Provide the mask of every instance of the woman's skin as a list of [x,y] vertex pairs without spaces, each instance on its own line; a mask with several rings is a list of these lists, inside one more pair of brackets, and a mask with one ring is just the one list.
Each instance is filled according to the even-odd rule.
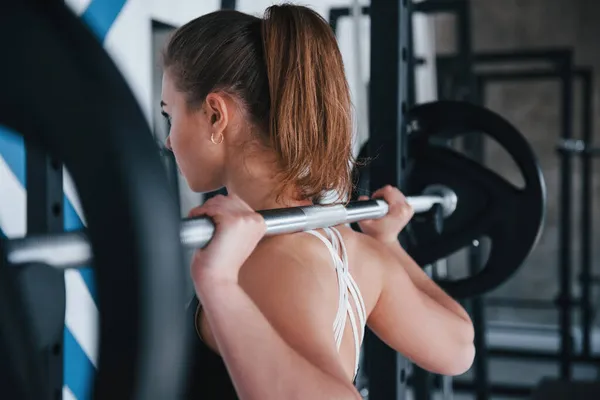
[[[236,98],[222,92],[211,92],[198,110],[192,110],[187,106],[185,96],[177,91],[167,71],[163,79],[163,111],[171,126],[166,146],[174,152],[179,167],[191,189],[198,192],[207,192],[226,186],[229,196],[216,196],[190,212],[190,216],[210,216],[216,224],[215,235],[207,247],[195,253],[190,269],[196,293],[203,307],[198,322],[203,340],[223,358],[240,399],[362,399],[353,385],[355,350],[349,321],[339,353],[334,342],[333,323],[338,306],[337,280],[330,253],[320,240],[305,232],[264,238],[265,223],[255,210],[312,204],[309,199],[297,200],[293,187],[278,200],[272,193],[277,186],[276,156],[269,150],[254,143],[252,130]],[[457,375],[469,370],[474,358],[473,327],[468,315],[460,305],[442,291],[403,250],[396,238],[414,214],[401,192],[389,185],[374,193],[373,197],[385,199],[390,205],[390,213],[382,219],[361,222],[362,234],[343,226],[338,227],[348,250],[349,268],[363,295],[370,328],[386,343],[421,367],[438,374]]]

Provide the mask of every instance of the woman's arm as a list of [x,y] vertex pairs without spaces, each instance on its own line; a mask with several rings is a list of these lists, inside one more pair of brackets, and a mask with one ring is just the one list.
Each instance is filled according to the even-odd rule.
[[[398,243],[398,235],[415,213],[406,198],[398,189],[388,185],[373,193],[372,198],[383,198],[389,205],[388,215],[380,219],[359,222],[362,231],[369,237],[365,237],[366,249],[370,249],[373,262],[378,264],[383,284],[382,292],[368,321],[370,327],[386,343],[409,358],[418,365],[433,372],[446,375],[455,375],[464,373],[472,364],[475,352],[473,344],[474,330],[469,317],[462,307],[447,295],[427,276]],[[365,195],[361,199],[369,199]]]
[[464,320],[470,325],[472,323],[468,314],[461,305],[443,291],[423,270],[407,253],[397,240],[385,244],[388,249],[395,255],[399,263],[405,270],[416,287],[433,300],[448,310]]
[[[416,364],[432,372],[444,375],[459,375],[467,371],[472,364],[475,353],[473,342],[474,332],[471,321],[464,318],[461,312],[449,309],[448,305],[433,298],[439,294],[429,286],[425,291],[418,286],[427,286],[418,272],[413,268],[402,265],[397,257],[383,244],[371,238],[364,238],[370,242],[373,253],[372,257],[382,270],[383,289],[368,322],[371,329],[387,344],[410,359]],[[416,276],[414,280],[409,276],[409,271]],[[426,290],[433,292],[433,296],[426,292]]]
[[[323,304],[329,295],[313,274],[315,257],[310,255],[294,260],[282,252],[277,252],[276,246],[260,245],[240,270],[240,282],[225,282],[205,277],[196,283],[196,290],[202,303],[207,320],[240,399],[361,399],[359,395],[341,367],[333,338],[332,323]],[[326,265],[319,265],[321,270],[327,271]],[[336,287],[333,278],[331,287]]]

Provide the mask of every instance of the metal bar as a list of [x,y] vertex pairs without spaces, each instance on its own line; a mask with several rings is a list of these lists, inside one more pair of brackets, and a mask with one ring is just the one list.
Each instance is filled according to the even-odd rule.
[[530,69],[532,70],[508,71],[486,71],[476,72],[476,76],[483,81],[493,81],[497,82],[508,81],[525,81],[542,80],[557,79],[557,71],[550,69]]
[[[476,400],[486,400],[490,398],[490,389],[488,355],[488,349],[486,339],[486,311],[481,297],[476,297],[471,300],[471,315],[475,329],[475,334],[474,343],[476,351],[476,357],[474,361],[474,376]],[[479,260],[483,259],[481,252],[477,252],[474,248],[471,248],[470,255],[471,260]],[[470,271],[478,272],[481,268],[477,268]]]
[[588,154],[592,157],[596,157],[600,156],[600,148],[596,147],[592,147],[587,150]]
[[472,102],[477,102],[476,95],[476,82],[474,72],[474,57],[471,40],[471,19],[469,3],[463,0],[457,1],[425,1],[414,4],[420,11],[430,13],[451,13],[456,15],[455,34],[456,41],[455,46],[457,50],[455,55],[449,56],[439,56],[435,59],[438,72],[438,98],[444,99],[458,100]]
[[238,0],[221,0],[221,3],[220,8],[223,9],[229,9],[234,10],[236,9],[237,1]]
[[462,81],[462,86],[459,93],[456,93],[456,99],[476,103],[478,99],[477,92],[476,81],[474,73],[474,53],[472,44],[471,21],[471,17],[470,2],[462,0],[456,3],[456,19],[457,17],[456,27],[457,47],[459,50],[459,55],[461,62]]
[[415,2],[413,5],[413,11],[426,14],[430,14],[449,13],[456,12],[457,8],[461,7],[467,1],[463,0],[425,0],[427,1]]
[[[527,350],[523,349],[499,348],[491,348],[487,350],[490,357],[501,358],[547,361],[556,361],[561,356],[560,352],[554,351]],[[576,354],[571,357],[571,361],[582,364],[591,364],[596,365],[600,364],[600,355],[594,354],[588,356],[586,355],[578,355]]]
[[[388,210],[387,204],[379,199],[375,201],[354,202],[345,207],[341,205],[300,207],[272,210],[258,211],[264,217],[267,228],[266,235],[272,235],[295,232],[353,222],[368,218],[379,218],[386,214]],[[34,235],[8,241],[8,261],[12,264],[24,264],[34,262],[42,262],[57,268],[73,267],[83,265],[92,261],[92,250],[85,232],[81,231],[50,235]],[[208,217],[186,219],[182,220],[181,235],[181,241],[184,246],[192,248],[202,248],[210,241],[216,227]]]
[[[485,305],[489,307],[508,308],[530,309],[533,310],[554,310],[556,307],[555,301],[550,299],[530,299],[508,298],[504,298],[497,297],[493,298],[485,298]],[[578,304],[573,304],[574,307]]]
[[[582,315],[581,320],[583,336],[583,342],[582,351],[584,355],[591,355],[591,333],[593,318],[593,307],[591,299],[592,251],[592,211],[592,181],[591,156],[589,152],[584,152],[581,158],[581,223],[581,261],[580,281],[581,289],[581,309]],[[582,97],[582,138],[585,143],[591,143],[593,139],[593,85],[591,69],[578,69],[575,74],[581,79]]]
[[[409,24],[411,0],[372,0],[370,4],[371,23],[370,28],[370,77],[385,77],[385,79],[371,79],[369,86],[369,154],[378,156],[373,159],[370,165],[370,189],[373,191],[387,184],[395,185],[402,188],[402,177],[407,160],[405,143],[407,130],[405,116],[410,106],[408,102],[409,64],[403,54],[408,55]],[[365,361],[368,379],[369,400],[397,400],[405,398],[406,385],[402,378],[406,376],[406,360],[383,342],[371,331],[367,330],[364,341]]]
[[478,65],[485,64],[512,62],[545,61],[556,64],[560,64],[565,58],[570,58],[573,50],[566,48],[549,48],[547,49],[541,49],[509,51],[487,51],[477,52],[475,55],[475,61]]
[[[48,395],[54,397],[62,393],[63,383],[63,345],[66,299],[65,284],[63,271],[50,270],[37,265],[31,265],[18,271],[18,280],[21,292],[25,299],[25,310],[22,310],[32,324],[37,333],[35,345],[41,352],[49,391]],[[27,234],[58,234],[64,231],[63,206],[63,165],[51,157],[42,143],[28,135],[25,139],[26,165],[27,214]],[[45,304],[40,309],[39,304]]]
[[414,364],[412,375],[410,379],[413,390],[413,396],[414,400],[432,400],[433,396],[433,391],[434,375],[430,373],[426,370]]
[[[499,396],[514,397],[525,397],[530,396],[533,391],[534,387],[530,385],[507,384],[503,384],[491,383],[489,390],[491,395]],[[456,392],[471,392],[476,388],[476,383],[470,382],[466,382],[454,380],[453,387]]]
[[560,152],[571,155],[580,155],[585,153],[585,155],[592,158],[600,156],[600,147],[595,147],[591,146],[583,140],[579,139],[569,139],[565,140],[559,140],[557,146],[557,150]]
[[[559,216],[560,220],[559,229],[559,305],[559,316],[561,336],[560,378],[565,379],[571,379],[572,371],[571,358],[573,354],[571,333],[572,321],[572,311],[570,305],[572,297],[572,260],[572,221],[571,217],[572,205],[572,157],[560,152],[561,170]],[[573,112],[572,108],[573,96],[573,65],[572,52],[567,52],[558,66],[561,73],[561,139],[567,140],[572,138],[572,132]]]
[[407,27],[405,30],[407,37],[405,41],[403,41],[405,50],[403,48],[401,54],[402,58],[402,62],[406,67],[407,81],[406,101],[408,108],[412,108],[416,103],[416,92],[417,88],[416,83],[416,64],[414,44],[414,31],[412,13],[412,5],[409,9],[407,5],[405,9],[410,10],[410,17],[406,19]]
[[[476,357],[474,361],[474,377],[476,400],[486,400],[490,398],[490,393],[489,370],[487,353],[486,332],[486,316],[482,296],[471,298],[471,317],[473,322],[475,333],[474,343],[476,351]],[[483,164],[485,157],[485,147],[482,137],[478,135],[466,135],[464,139],[464,146],[467,153],[475,160]],[[483,250],[481,245],[481,241],[478,241],[469,248],[468,266],[470,274],[475,275],[480,271],[484,263]],[[483,88],[479,86],[478,98],[483,95]]]
[[[268,236],[321,228],[383,217],[388,211],[388,204],[381,200],[351,202],[347,205],[311,206],[258,211],[264,217],[267,228],[266,235]],[[92,250],[85,231],[78,231],[46,235],[31,235],[23,238],[7,240],[8,261],[12,264],[44,263],[56,268],[71,268],[85,265],[93,261]],[[202,248],[210,241],[214,233],[214,223],[208,218],[183,219],[181,231],[181,241],[184,246],[192,248]],[[428,210],[436,204],[441,204],[444,209],[444,205],[448,203],[445,197],[429,195],[425,196],[407,197],[408,202],[412,205],[416,212],[423,212]]]
[[[507,397],[527,397],[533,390],[535,386],[524,384],[492,383],[490,386],[490,395],[492,395]],[[472,394],[476,388],[477,383],[472,380],[453,379],[452,386],[453,391],[459,393],[467,393]],[[434,389],[443,389],[443,377],[439,377],[439,379],[434,379],[432,383]],[[412,382],[412,377],[409,380],[409,386],[414,386],[414,382]]]
[[[477,66],[491,65],[495,64],[533,62],[541,62],[548,63],[548,68],[553,69],[560,65],[564,59],[571,56],[573,50],[566,48],[551,48],[549,49],[540,49],[520,51],[481,51],[474,53],[473,60]],[[437,57],[437,61],[442,62],[452,62],[456,59],[456,55],[441,55]],[[539,65],[534,69],[541,69]]]

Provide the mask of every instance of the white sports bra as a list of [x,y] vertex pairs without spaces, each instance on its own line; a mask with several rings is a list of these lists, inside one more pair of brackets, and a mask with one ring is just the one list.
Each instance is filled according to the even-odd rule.
[[[363,299],[359,288],[350,273],[348,265],[347,252],[341,235],[338,230],[333,228],[324,228],[327,238],[322,234],[314,230],[306,231],[321,240],[327,247],[332,257],[338,280],[339,297],[338,310],[333,325],[334,336],[338,351],[340,347],[348,316],[349,317],[353,334],[355,346],[355,370],[354,377],[357,374],[359,365],[361,344],[364,337],[364,333],[366,322],[366,311]],[[351,304],[351,299],[354,303],[357,316],[356,316]]]

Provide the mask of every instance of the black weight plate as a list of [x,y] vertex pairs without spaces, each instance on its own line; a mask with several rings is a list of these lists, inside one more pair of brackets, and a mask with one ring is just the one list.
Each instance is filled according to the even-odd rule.
[[[545,215],[545,183],[534,153],[525,138],[506,120],[489,110],[468,103],[449,101],[441,101],[417,106],[409,112],[409,121],[418,128],[409,135],[409,152],[412,162],[405,181],[407,194],[417,195],[432,184],[441,184],[454,190],[458,198],[457,210],[444,221],[443,233],[437,234],[428,229],[419,229],[418,223],[411,226],[416,245],[411,247],[410,254],[421,265],[428,264],[447,256],[477,240],[487,236],[490,240],[490,252],[487,261],[479,273],[462,279],[443,281],[439,284],[451,295],[456,298],[476,296],[494,289],[503,283],[523,264],[540,237]],[[437,144],[441,140],[451,139],[466,133],[490,136],[505,149],[515,162],[524,179],[524,188],[516,187],[490,169],[443,145]]]
[[71,173],[84,209],[95,262],[94,269],[98,290],[100,320],[98,369],[93,397],[105,399],[128,398],[176,398],[183,388],[185,345],[182,335],[184,331],[185,277],[182,266],[183,256],[179,239],[180,221],[177,204],[169,185],[147,122],[128,85],[111,59],[87,27],[61,2],[20,1],[3,2],[0,8],[0,47],[5,55],[0,65],[0,122],[27,137],[35,136]]

